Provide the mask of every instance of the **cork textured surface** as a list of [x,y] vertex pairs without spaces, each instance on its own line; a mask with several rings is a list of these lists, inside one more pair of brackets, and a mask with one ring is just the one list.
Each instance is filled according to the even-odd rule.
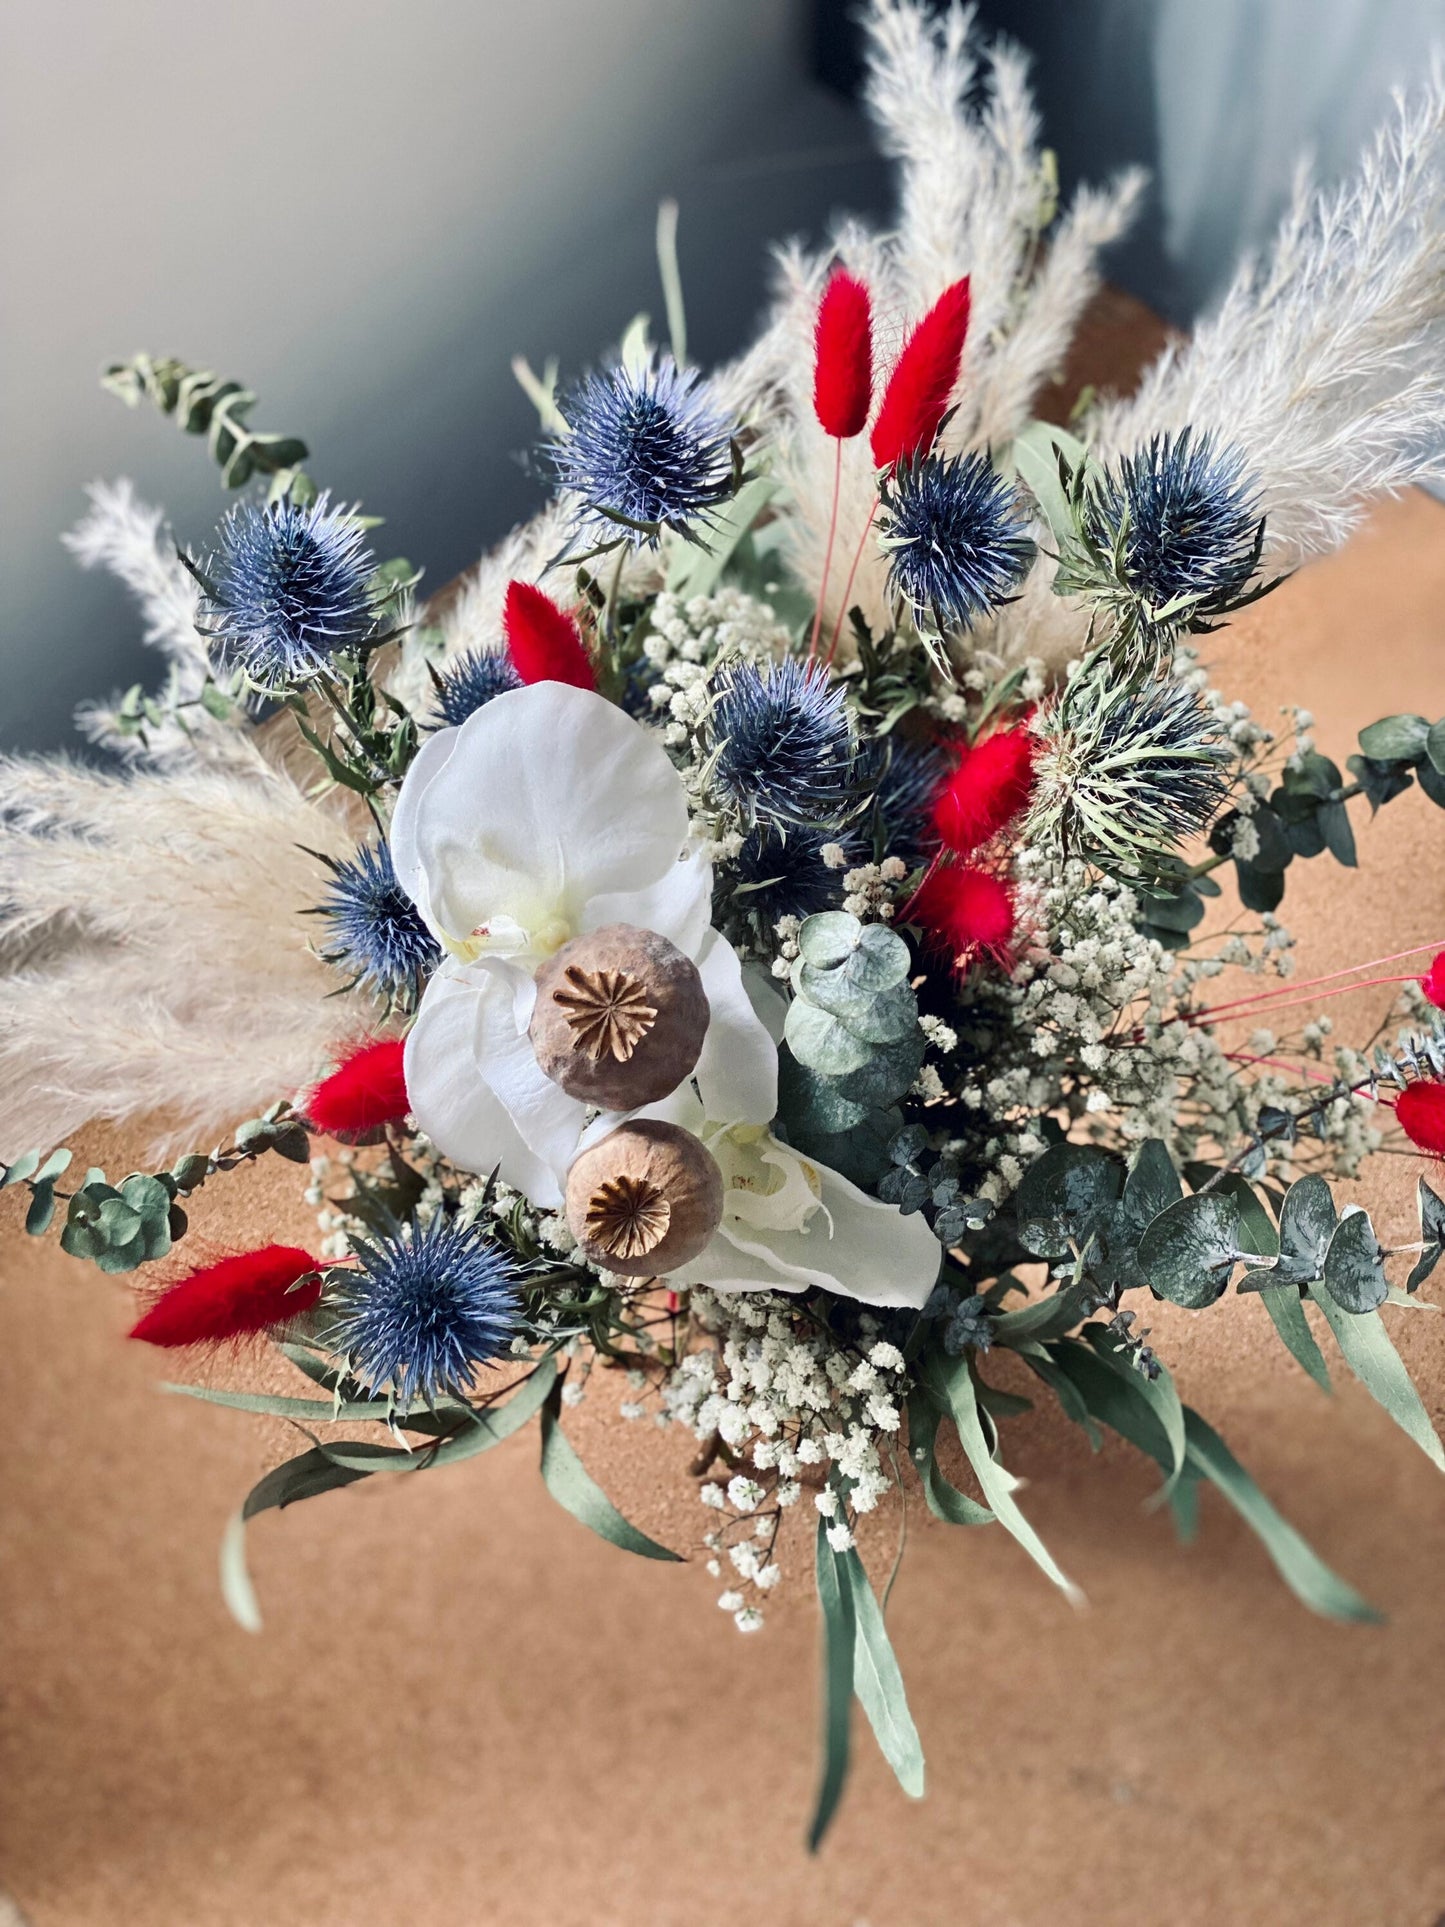
[[[264,1465],[295,1449],[283,1427],[162,1393],[174,1362],[122,1341],[132,1306],[126,1286],[10,1235],[0,1249],[0,1372],[8,1424],[0,1529],[0,1879],[34,1927],[330,1927],[419,1914],[443,1924],[778,1922],[791,1927],[1052,1927],[1056,1923],[1429,1927],[1445,1912],[1445,1614],[1445,1482],[1351,1383],[1326,1399],[1286,1359],[1258,1302],[1231,1299],[1206,1316],[1153,1307],[1146,1321],[1183,1387],[1322,1554],[1390,1616],[1384,1627],[1344,1628],[1312,1619],[1278,1583],[1258,1543],[1206,1497],[1198,1543],[1182,1549],[1147,1500],[1154,1473],[1120,1447],[1093,1458],[1081,1434],[1050,1410],[1012,1423],[1009,1450],[1037,1526],[1091,1603],[1074,1613],[1001,1534],[953,1532],[909,1509],[909,1547],[889,1616],[929,1761],[928,1800],[906,1802],[858,1724],[855,1776],[828,1847],[810,1860],[801,1841],[814,1778],[815,1627],[804,1551],[787,1549],[795,1583],[756,1637],[737,1636],[699,1562],[667,1568],[615,1552],[554,1507],[540,1484],[532,1435],[424,1481],[379,1480],[256,1522],[250,1542],[265,1631],[248,1637],[227,1619],[215,1583],[220,1527]],[[1207,645],[1219,685],[1267,719],[1287,699],[1314,709],[1320,747],[1342,762],[1361,723],[1403,707],[1445,713],[1445,507],[1417,494],[1382,508],[1343,554],[1309,568]],[[1298,865],[1284,905],[1304,977],[1445,934],[1445,820],[1415,791],[1358,829],[1361,869]],[[616,1417],[622,1389],[598,1379],[567,1427],[588,1464],[640,1526],[691,1549],[706,1521],[684,1474],[689,1442]],[[293,1168],[273,1160],[198,1199],[194,1252],[312,1231]],[[1395,1323],[1437,1422],[1445,1419],[1445,1320],[1423,1311]],[[1355,1193],[1397,1234],[1411,1224],[1415,1160],[1377,1157]],[[1148,343],[1149,321],[1115,306],[1093,346],[1109,376]],[[1385,992],[1335,1003],[1341,1033],[1372,1028]],[[97,1135],[81,1149],[123,1170],[141,1146]],[[896,1513],[864,1545],[870,1560],[890,1558]]]

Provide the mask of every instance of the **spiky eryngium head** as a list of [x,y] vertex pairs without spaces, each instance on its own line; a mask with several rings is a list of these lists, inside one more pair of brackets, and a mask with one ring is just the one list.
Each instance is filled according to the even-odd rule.
[[434,722],[437,727],[459,725],[496,696],[522,686],[522,680],[506,651],[480,648],[461,656],[438,674]]
[[331,947],[322,953],[326,960],[349,973],[354,983],[374,991],[389,1002],[413,1004],[423,981],[440,959],[441,949],[396,878],[388,843],[373,845],[362,845],[351,860],[332,864],[332,883],[318,908],[327,925]]
[[874,832],[876,848],[885,856],[897,857],[911,869],[934,854],[940,842],[932,821],[936,795],[953,764],[948,751],[936,744],[914,740],[896,730],[870,746],[860,777],[864,788],[871,791],[873,809],[860,818],[860,829]]
[[842,690],[823,669],[788,657],[765,671],[750,663],[734,663],[718,669],[708,731],[714,747],[713,780],[748,824],[764,819],[784,823],[837,821],[847,809],[853,777],[854,740]]
[[1040,747],[1034,767],[1033,802],[1021,832],[1025,843],[1047,843],[1063,856],[1079,856],[1114,875],[1148,879],[1185,839],[1204,830],[1229,794],[1224,769],[1232,756],[1223,727],[1189,685],[1173,677],[1144,677],[1126,672],[1096,653],[1038,716]]
[[305,505],[288,496],[267,505],[238,502],[223,519],[218,534],[219,548],[206,569],[208,589],[202,600],[202,626],[218,657],[229,666],[240,666],[255,686],[272,690],[307,681],[328,668],[337,652],[360,647],[376,634],[376,613],[368,586],[375,564],[362,528],[353,513],[331,506],[325,492]]
[[[764,823],[748,832],[736,857],[728,862],[726,880],[737,908],[761,929],[769,929],[785,916],[803,918],[820,911],[837,908],[843,900],[845,867],[866,860],[856,837],[811,825],[776,825]],[[835,843],[845,854],[845,865],[835,867],[826,861],[822,852]]]
[[615,365],[588,375],[558,399],[557,407],[568,429],[548,446],[558,485],[582,498],[582,523],[599,542],[656,547],[663,526],[681,528],[707,520],[732,489],[732,426],[695,370],[682,371],[666,354],[641,366]]
[[512,1270],[506,1258],[479,1229],[438,1215],[411,1236],[352,1242],[361,1265],[355,1272],[333,1273],[323,1304],[335,1314],[326,1340],[365,1382],[377,1389],[390,1386],[402,1410],[419,1400],[429,1406],[446,1393],[464,1395],[476,1368],[504,1354],[519,1326],[519,1305]]
[[890,587],[905,597],[920,618],[931,617],[941,630],[967,628],[1008,598],[1019,586],[1036,553],[1018,493],[980,455],[968,454],[946,459],[930,457],[900,466],[882,490],[883,516],[880,543],[890,554]]
[[1119,580],[1152,617],[1172,607],[1181,626],[1198,617],[1224,613],[1235,605],[1259,564],[1263,527],[1256,494],[1238,449],[1219,445],[1211,434],[1196,435],[1187,427],[1177,435],[1162,434],[1103,474],[1086,497],[1085,524],[1090,540],[1116,557]]

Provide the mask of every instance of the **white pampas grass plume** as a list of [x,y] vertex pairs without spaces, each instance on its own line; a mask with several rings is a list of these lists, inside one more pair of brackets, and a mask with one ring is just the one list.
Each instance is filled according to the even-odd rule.
[[[1027,422],[1037,389],[1056,372],[1082,309],[1098,285],[1097,251],[1122,231],[1138,198],[1141,177],[1130,173],[1111,189],[1081,193],[1043,246],[1053,207],[1053,181],[1037,145],[1038,127],[1022,54],[1003,41],[984,51],[974,36],[973,10],[953,6],[940,18],[914,0],[874,0],[864,17],[870,44],[867,100],[886,152],[900,160],[900,210],[894,231],[876,234],[853,222],[842,227],[824,256],[787,248],[779,254],[777,295],[770,324],[756,345],[718,379],[733,407],[751,407],[771,445],[772,468],[787,488],[779,510],[787,526],[790,562],[810,594],[821,591],[837,451],[812,412],[813,328],[818,298],[832,260],[869,284],[874,304],[877,399],[905,332],[952,282],[969,275],[972,313],[953,414],[941,442],[944,452],[1003,445]],[[864,535],[876,495],[876,481],[865,435],[843,447],[838,532],[824,602],[824,634],[840,620],[850,559],[859,551],[859,567],[848,598],[875,627],[887,620],[886,564],[877,543]]]
[[162,1114],[168,1139],[214,1141],[237,1122],[300,1088],[327,1064],[333,1045],[368,1023],[369,1003],[353,994],[335,996],[337,975],[308,949],[315,923],[303,915],[324,890],[326,872],[302,845],[335,856],[349,855],[356,841],[340,798],[313,802],[288,776],[257,761],[246,774],[195,767],[110,774],[56,759],[0,761],[0,963],[0,1156],[58,1140],[85,1121]]
[[1316,193],[1303,169],[1269,257],[1244,264],[1214,317],[1199,326],[1190,342],[1161,356],[1132,401],[1103,409],[1089,431],[1102,455],[1128,452],[1161,430],[1212,430],[1241,449],[1257,481],[1266,518],[1266,564],[1278,569],[1339,547],[1371,498],[1445,475],[1445,81],[1437,65],[1428,88],[1414,100],[1397,93],[1393,117],[1380,131],[1355,177],[1333,191]]

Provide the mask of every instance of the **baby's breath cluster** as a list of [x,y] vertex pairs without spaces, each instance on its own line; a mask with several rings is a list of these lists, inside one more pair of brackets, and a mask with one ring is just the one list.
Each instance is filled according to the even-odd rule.
[[[683,1356],[663,1387],[665,1410],[735,1470],[716,1472],[699,1487],[702,1503],[721,1516],[707,1536],[714,1574],[731,1566],[730,1585],[719,1603],[733,1611],[742,1631],[762,1624],[759,1603],[741,1590],[769,1591],[780,1575],[772,1556],[782,1515],[806,1498],[827,1521],[827,1538],[836,1551],[852,1546],[852,1519],[875,1508],[897,1479],[892,1467],[908,1384],[902,1352],[882,1335],[881,1321],[864,1312],[854,1342],[845,1345],[826,1330],[801,1320],[795,1303],[766,1294],[733,1296],[697,1291],[692,1294],[691,1313],[704,1342]],[[846,1485],[846,1501],[824,1477],[830,1466]]]

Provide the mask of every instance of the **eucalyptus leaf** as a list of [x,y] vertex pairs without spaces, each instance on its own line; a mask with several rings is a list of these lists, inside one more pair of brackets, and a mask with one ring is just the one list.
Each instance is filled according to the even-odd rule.
[[851,1592],[854,1622],[854,1662],[853,1687],[884,1756],[906,1794],[913,1798],[923,1798],[925,1787],[924,1755],[908,1704],[903,1681],[876,1597],[856,1549],[850,1548],[838,1556],[843,1580]]
[[983,1430],[974,1383],[965,1358],[947,1359],[931,1353],[923,1365],[924,1382],[948,1408],[966,1455],[993,1514],[1074,1605],[1083,1605],[1083,1594],[1063,1573],[1017,1504],[1014,1494],[1019,1482],[992,1455]]
[[1445,1248],[1445,1203],[1421,1177],[1418,1181],[1418,1209],[1423,1250],[1406,1279],[1406,1290],[1413,1293],[1433,1273]]
[[0,1177],[0,1190],[28,1179],[36,1172],[40,1164],[42,1154],[37,1148],[22,1153],[8,1166]]
[[809,1851],[816,1852],[834,1816],[845,1785],[849,1766],[851,1709],[854,1692],[855,1649],[856,1637],[852,1587],[845,1582],[838,1560],[827,1540],[827,1522],[820,1514],[816,1534],[815,1573],[822,1620],[823,1646],[823,1729],[822,1768],[808,1840]]
[[1191,1462],[1210,1480],[1256,1533],[1286,1584],[1304,1604],[1323,1616],[1344,1621],[1379,1623],[1383,1616],[1321,1560],[1308,1543],[1275,1508],[1217,1434],[1198,1413],[1186,1407],[1188,1446]]
[[1327,1320],[1348,1366],[1374,1399],[1436,1465],[1445,1472],[1445,1452],[1416,1389],[1377,1311],[1353,1314],[1342,1309],[1327,1290],[1311,1285],[1308,1290]]
[[1172,1377],[1162,1365],[1152,1378],[1137,1369],[1107,1327],[1098,1323],[1084,1326],[1082,1336],[1109,1368],[1128,1380],[1131,1388],[1150,1408],[1162,1431],[1171,1455],[1165,1483],[1156,1499],[1156,1504],[1168,1498],[1185,1469],[1187,1448],[1184,1410]]
[[1276,1281],[1302,1285],[1323,1275],[1326,1254],[1339,1221],[1330,1186],[1320,1174],[1310,1174],[1290,1184],[1281,1210],[1279,1231],[1280,1253],[1276,1268]]
[[1431,727],[1424,717],[1413,714],[1402,714],[1381,719],[1360,731],[1358,739],[1362,754],[1373,760],[1414,762],[1426,754]]
[[1445,719],[1432,724],[1427,734],[1425,748],[1428,761],[1438,775],[1445,776]]
[[864,1069],[876,1054],[874,1046],[851,1030],[834,1015],[802,997],[795,997],[788,1006],[784,1033],[787,1044],[800,1063],[825,1075],[835,1077]]
[[35,1183],[24,1226],[26,1233],[32,1236],[42,1236],[49,1228],[55,1215],[56,1201],[53,1183],[46,1181]]
[[1182,1198],[1153,1220],[1140,1239],[1138,1261],[1151,1286],[1160,1296],[1191,1310],[1212,1305],[1228,1287],[1230,1276],[1241,1254],[1239,1243],[1239,1208],[1234,1199],[1216,1190]]
[[909,1449],[923,1487],[926,1505],[933,1515],[950,1524],[969,1526],[985,1525],[994,1521],[994,1513],[957,1489],[939,1469],[936,1459],[936,1437],[942,1411],[933,1396],[923,1386],[915,1386],[908,1399]]
[[1383,1260],[1383,1251],[1374,1233],[1367,1212],[1357,1210],[1348,1212],[1342,1217],[1330,1241],[1323,1268],[1323,1283],[1328,1292],[1345,1311],[1357,1315],[1376,1310],[1385,1299],[1388,1289]]
[[364,1472],[331,1464],[319,1449],[314,1448],[272,1469],[253,1487],[239,1511],[227,1522],[220,1548],[220,1582],[223,1599],[238,1624],[245,1630],[259,1633],[263,1624],[247,1564],[245,1533],[246,1522],[264,1510],[280,1508],[353,1483],[368,1475]]
[[1320,804],[1316,813],[1316,820],[1327,847],[1338,862],[1347,867],[1357,867],[1356,845],[1346,806],[1342,801],[1330,800]]
[[587,1472],[560,1426],[560,1383],[553,1387],[541,1409],[541,1473],[548,1490],[561,1506],[596,1534],[619,1548],[655,1560],[678,1561],[680,1556],[644,1534],[621,1514]]
[[1124,1168],[1121,1160],[1099,1147],[1065,1142],[1051,1147],[1026,1170],[1015,1198],[1020,1240],[1031,1253],[1044,1258],[1062,1257],[1108,1224],[1124,1186]]
[[[1260,1288],[1260,1297],[1280,1338],[1300,1366],[1328,1393],[1332,1388],[1327,1365],[1308,1322],[1297,1284],[1271,1284]],[[1267,1278],[1269,1274],[1258,1274]]]

